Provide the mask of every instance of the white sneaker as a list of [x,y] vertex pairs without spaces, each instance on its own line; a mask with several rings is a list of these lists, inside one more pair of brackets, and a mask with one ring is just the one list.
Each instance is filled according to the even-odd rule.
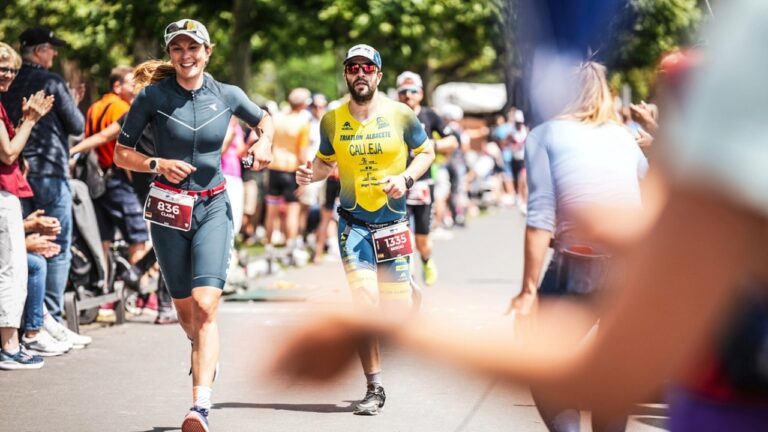
[[24,336],[23,335],[21,341],[24,346],[31,354],[46,357],[63,355],[72,348],[72,343],[68,341],[60,342],[52,337],[49,333],[42,329],[35,337],[31,338]]
[[523,215],[527,215],[528,212],[526,203],[519,203],[518,206],[519,209]]
[[74,349],[79,349],[83,348],[92,342],[92,338],[88,336],[78,334],[70,330],[49,315],[47,315],[44,320],[44,329],[55,339],[60,342],[65,341],[69,341],[72,345]]
[[291,257],[293,262],[295,266],[300,267],[306,266],[308,264],[310,257],[310,253],[302,249],[296,249],[292,250]]

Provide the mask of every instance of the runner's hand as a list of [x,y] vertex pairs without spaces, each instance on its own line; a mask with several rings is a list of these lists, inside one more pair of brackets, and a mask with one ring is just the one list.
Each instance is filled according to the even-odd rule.
[[313,175],[313,167],[311,161],[307,161],[306,164],[299,166],[296,172],[296,183],[300,186],[304,186],[308,185],[312,183]]
[[394,199],[398,199],[404,196],[407,191],[406,182],[405,178],[401,175],[399,176],[389,176],[379,181],[379,185],[385,185],[382,191],[389,196]]
[[517,315],[528,315],[534,310],[537,304],[537,297],[536,293],[522,292],[512,299],[505,313],[507,315],[514,313]]
[[188,163],[180,160],[166,159],[158,159],[157,173],[163,176],[172,183],[179,183],[184,180],[187,176],[196,171],[195,167]]
[[255,171],[259,171],[265,169],[271,163],[272,159],[271,139],[261,134],[260,134],[256,142],[247,150],[247,154],[253,155],[253,164],[250,170]]

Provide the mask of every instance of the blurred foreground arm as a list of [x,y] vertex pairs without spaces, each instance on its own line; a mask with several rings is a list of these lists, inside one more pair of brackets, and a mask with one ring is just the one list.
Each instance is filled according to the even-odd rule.
[[586,318],[575,311],[541,309],[537,315],[537,334],[524,346],[513,344],[511,327],[474,333],[467,324],[451,324],[442,319],[422,319],[410,325],[400,326],[357,315],[342,315],[322,320],[304,328],[286,344],[276,364],[278,369],[296,377],[318,379],[331,379],[355,358],[359,342],[370,336],[387,337],[414,351],[451,361],[502,379],[526,382],[552,391],[552,396],[561,402],[587,407],[600,406],[603,411],[619,411],[649,395],[662,383],[680,372],[706,343],[735,300],[734,286],[747,271],[757,269],[766,258],[755,250],[755,235],[761,235],[761,245],[765,239],[764,221],[754,214],[723,199],[712,199],[712,194],[690,190],[672,191],[670,203],[646,241],[631,253],[624,286],[619,287],[616,298],[604,316],[596,339],[578,349],[563,349],[563,331],[572,323],[583,323]]

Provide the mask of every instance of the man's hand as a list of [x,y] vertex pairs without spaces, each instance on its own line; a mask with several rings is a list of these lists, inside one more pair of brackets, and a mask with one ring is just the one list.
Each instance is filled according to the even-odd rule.
[[85,93],[85,83],[79,83],[76,87],[69,86],[70,93],[74,101],[75,105],[79,105],[82,101],[84,97]]
[[307,161],[306,164],[299,166],[296,172],[296,183],[300,186],[304,186],[309,185],[312,181],[314,173],[313,170],[313,166],[311,161]]
[[271,137],[268,137],[262,133],[259,133],[257,139],[252,146],[248,149],[246,154],[249,154],[253,156],[253,164],[250,169],[253,171],[259,171],[265,169],[272,161]]
[[389,196],[394,199],[398,199],[404,196],[407,191],[406,182],[405,178],[402,174],[398,176],[390,176],[386,177],[377,183],[381,185],[384,185],[383,192]]
[[33,233],[25,238],[26,248],[29,253],[34,253],[42,256],[45,258],[49,258],[57,255],[60,251],[60,245],[52,241],[56,238],[53,236],[49,236]]
[[171,182],[175,183],[179,183],[184,180],[187,176],[196,171],[196,168],[192,165],[186,162],[180,160],[166,159],[158,159],[157,168],[157,173],[163,176]]
[[44,210],[39,209],[36,210],[26,217],[24,221],[25,231],[37,233],[46,236],[57,236],[61,231],[61,226],[58,219],[53,217],[44,216]]

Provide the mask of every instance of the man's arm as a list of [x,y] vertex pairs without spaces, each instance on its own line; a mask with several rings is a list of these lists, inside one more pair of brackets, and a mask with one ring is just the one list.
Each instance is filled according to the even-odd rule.
[[54,84],[51,93],[55,96],[54,107],[56,114],[62,123],[67,134],[72,135],[80,135],[84,129],[84,116],[79,110],[64,80],[61,77],[51,84]]
[[95,134],[90,136],[71,148],[69,152],[70,156],[87,151],[105,144],[113,140],[117,139],[120,133],[121,125],[117,122],[113,122],[107,127]]
[[424,147],[422,151],[416,154],[409,165],[402,173],[403,176],[409,176],[414,179],[420,178],[431,166],[435,158],[435,151],[434,144],[430,142]]
[[442,154],[449,154],[453,151],[457,149],[459,145],[459,141],[455,135],[452,134],[434,141],[435,152]]
[[449,126],[445,122],[436,112],[431,111],[433,119],[435,131],[441,137],[435,141],[434,145],[436,153],[441,154],[448,155],[459,147],[459,138],[456,132]]

